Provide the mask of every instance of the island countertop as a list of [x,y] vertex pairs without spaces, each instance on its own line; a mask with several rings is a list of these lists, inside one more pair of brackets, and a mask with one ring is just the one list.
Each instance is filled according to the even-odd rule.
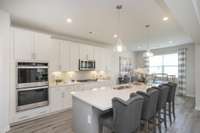
[[124,100],[128,100],[131,93],[138,92],[136,91],[141,91],[146,92],[148,86],[147,86],[143,84],[139,85],[132,85],[131,88],[118,90],[114,89],[110,87],[107,87],[95,88],[92,90],[77,92],[72,93],[73,97],[77,98],[82,101],[102,111],[105,111],[112,108],[112,100],[114,97],[118,97]]

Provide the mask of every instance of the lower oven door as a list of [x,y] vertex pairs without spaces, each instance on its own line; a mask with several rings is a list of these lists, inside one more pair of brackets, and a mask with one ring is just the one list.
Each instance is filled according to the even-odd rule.
[[16,108],[18,112],[21,111],[27,110],[39,107],[46,106],[49,104],[49,99],[48,86],[42,86],[44,87],[29,88],[17,89],[17,106]]

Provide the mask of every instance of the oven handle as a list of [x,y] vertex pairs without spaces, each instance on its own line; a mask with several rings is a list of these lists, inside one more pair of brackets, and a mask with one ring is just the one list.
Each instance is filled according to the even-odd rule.
[[29,88],[17,89],[17,91],[23,91],[36,90],[43,89],[47,88],[48,90],[48,86],[43,86],[41,87],[35,87]]
[[17,68],[26,69],[44,69],[42,68],[46,69],[49,67],[47,66],[17,66]]

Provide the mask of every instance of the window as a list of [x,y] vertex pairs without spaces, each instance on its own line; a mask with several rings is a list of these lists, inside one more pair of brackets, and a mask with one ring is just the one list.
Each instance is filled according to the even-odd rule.
[[165,73],[169,75],[176,75],[177,78],[178,76],[178,55],[176,52],[175,54],[161,55],[150,57],[150,62],[149,69],[151,74],[156,73]]

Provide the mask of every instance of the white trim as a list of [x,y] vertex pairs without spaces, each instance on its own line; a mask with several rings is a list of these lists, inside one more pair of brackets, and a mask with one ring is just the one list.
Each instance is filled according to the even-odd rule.
[[200,106],[197,106],[196,104],[195,109],[195,110],[200,111]]
[[199,10],[200,7],[198,5],[197,0],[192,0],[192,1],[195,11],[199,24],[200,24],[200,8]]
[[10,126],[9,125],[3,129],[0,130],[0,133],[5,133],[9,131],[10,130]]

